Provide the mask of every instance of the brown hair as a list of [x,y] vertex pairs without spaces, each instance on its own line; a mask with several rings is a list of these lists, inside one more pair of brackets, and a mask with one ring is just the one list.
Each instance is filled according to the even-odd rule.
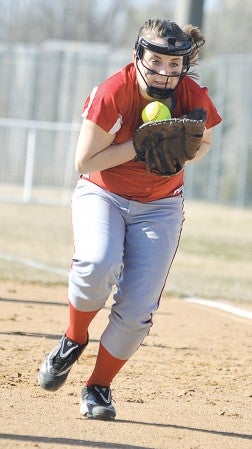
[[[186,58],[188,58],[191,67],[198,65],[199,61],[200,48],[205,44],[205,38],[202,31],[197,27],[190,24],[186,25],[182,28],[175,22],[168,20],[156,19],[152,20],[150,19],[143,24],[139,30],[135,47],[136,49],[141,35],[147,39],[158,37],[163,38],[173,37],[177,40],[183,43],[188,42],[189,39],[192,45],[192,49],[190,54]],[[192,72],[187,73],[191,76],[197,77],[197,75]]]

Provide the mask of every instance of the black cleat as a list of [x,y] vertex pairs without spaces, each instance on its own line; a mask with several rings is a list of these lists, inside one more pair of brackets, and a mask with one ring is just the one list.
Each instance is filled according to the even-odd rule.
[[116,412],[114,407],[112,404],[112,399],[111,392],[110,388],[98,385],[92,385],[83,388],[81,395],[80,406],[80,413],[88,418],[103,420],[115,420]]
[[74,363],[78,359],[88,343],[88,338],[86,343],[82,345],[77,343],[63,335],[63,336],[58,344],[46,358],[41,366],[38,376],[38,380],[41,387],[47,390],[54,391],[58,389],[63,385],[66,380],[71,368]]

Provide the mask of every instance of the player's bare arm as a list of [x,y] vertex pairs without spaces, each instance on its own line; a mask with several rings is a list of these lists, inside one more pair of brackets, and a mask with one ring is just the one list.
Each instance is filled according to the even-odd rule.
[[113,144],[115,135],[107,133],[100,127],[89,120],[84,119],[81,128],[77,144],[75,160],[75,168],[78,173],[90,173],[107,169],[124,163],[134,158],[136,154],[131,140],[121,144]]
[[212,129],[210,128],[205,130],[203,134],[202,141],[199,149],[196,154],[194,158],[185,162],[185,165],[188,165],[196,162],[204,158],[209,151],[211,147],[212,141]]

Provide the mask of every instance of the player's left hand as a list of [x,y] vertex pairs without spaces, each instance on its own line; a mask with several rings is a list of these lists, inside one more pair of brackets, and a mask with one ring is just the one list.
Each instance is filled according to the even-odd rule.
[[206,122],[206,111],[201,108],[197,108],[183,118],[174,118],[158,121],[145,123],[136,130],[133,140],[134,147],[137,154],[137,160],[145,163],[147,171],[162,176],[172,176],[178,174],[183,168],[186,161],[194,158],[200,147]]

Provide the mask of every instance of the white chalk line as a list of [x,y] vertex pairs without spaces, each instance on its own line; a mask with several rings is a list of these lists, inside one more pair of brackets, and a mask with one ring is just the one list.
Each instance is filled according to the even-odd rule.
[[68,276],[68,270],[59,267],[53,266],[48,265],[41,262],[36,261],[32,259],[16,256],[9,254],[5,254],[1,252],[0,253],[0,259],[21,264],[22,265],[28,266],[35,269],[49,272],[64,276]]
[[185,298],[185,301],[205,306],[214,308],[245,318],[252,319],[252,312],[232,306],[228,304],[223,303],[211,300],[207,300],[202,298]]
[[[49,265],[36,261],[32,259],[20,257],[9,254],[5,254],[0,251],[0,259],[5,260],[10,262],[14,262],[19,263],[26,266],[30,266],[32,268],[49,272],[61,275],[67,278],[68,274],[68,270],[63,269],[59,267]],[[192,297],[184,299],[185,301],[218,309],[245,318],[252,319],[252,312],[232,306],[231,305],[211,300],[208,300],[201,298]]]

